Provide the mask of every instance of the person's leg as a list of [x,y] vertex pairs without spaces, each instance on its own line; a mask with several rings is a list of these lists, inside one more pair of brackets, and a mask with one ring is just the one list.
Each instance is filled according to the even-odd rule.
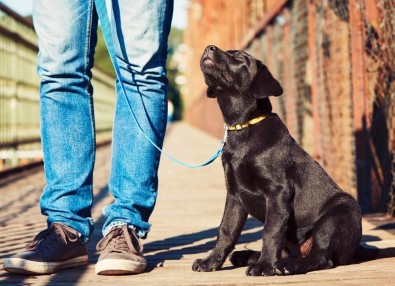
[[41,79],[40,97],[41,119],[41,134],[43,150],[45,175],[47,184],[40,200],[42,213],[48,216],[48,225],[57,222],[67,225],[81,233],[84,238],[88,239],[92,232],[93,226],[91,219],[92,191],[92,175],[95,152],[95,139],[91,74],[94,51],[97,39],[97,15],[94,9],[93,0],[88,1],[36,0],[34,4],[34,24],[38,35],[39,41],[38,73]]
[[39,233],[33,241],[27,246],[25,251],[4,260],[4,269],[11,272],[49,274],[63,268],[87,264],[88,258],[85,243],[93,231],[90,209],[92,202],[92,173],[94,161],[95,142],[92,99],[92,87],[90,83],[94,49],[96,43],[97,21],[93,1],[67,0],[35,0],[33,4],[33,16],[35,28],[39,39],[38,73],[41,78],[40,98],[42,142],[44,157],[44,167],[47,184],[40,200],[42,213],[48,216],[48,229]]
[[167,81],[165,68],[167,53],[167,43],[173,10],[173,0],[149,0],[131,1],[123,0],[112,0],[110,12],[113,35],[117,56],[127,94],[127,101],[118,81],[117,86],[117,99],[113,134],[112,167],[109,183],[109,188],[115,199],[112,204],[104,208],[103,213],[107,219],[103,227],[104,238],[98,245],[101,254],[96,267],[96,274],[113,274],[140,273],[144,271],[146,262],[142,255],[142,249],[139,245],[138,237],[145,237],[150,228],[148,220],[153,210],[156,200],[158,183],[157,172],[159,164],[160,152],[151,145],[140,131],[129,108],[129,104],[145,134],[159,146],[162,146],[167,120]]
[[[121,0],[112,2],[112,25],[115,45],[123,80],[127,93],[127,98],[140,125],[144,131],[158,146],[162,146],[167,120],[167,81],[165,68],[167,53],[167,42],[173,9],[173,2],[169,0],[153,1],[148,0],[140,1],[133,1]],[[107,219],[103,229],[104,234],[114,225],[125,223],[137,227],[139,236],[144,236],[150,227],[148,220],[156,202],[158,180],[157,173],[159,162],[160,152],[152,146],[138,129],[118,82],[117,85],[117,99],[113,133],[112,166],[109,188],[115,199],[114,203],[106,207],[103,212]]]

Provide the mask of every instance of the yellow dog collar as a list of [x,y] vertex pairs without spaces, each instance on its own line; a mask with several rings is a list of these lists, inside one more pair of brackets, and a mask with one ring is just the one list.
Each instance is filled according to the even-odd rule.
[[245,128],[249,126],[257,123],[265,119],[267,117],[262,115],[262,116],[257,117],[252,119],[245,123],[238,124],[230,126],[227,127],[227,129],[232,131],[236,130],[240,130]]

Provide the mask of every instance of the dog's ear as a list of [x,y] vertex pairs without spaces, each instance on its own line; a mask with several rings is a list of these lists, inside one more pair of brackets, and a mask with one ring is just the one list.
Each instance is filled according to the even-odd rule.
[[212,98],[216,98],[216,95],[213,89],[214,88],[208,87],[207,90],[207,97]]
[[283,89],[279,82],[274,78],[266,66],[262,63],[258,61],[258,71],[250,85],[250,94],[255,98],[266,98],[270,96],[278,96],[283,93]]

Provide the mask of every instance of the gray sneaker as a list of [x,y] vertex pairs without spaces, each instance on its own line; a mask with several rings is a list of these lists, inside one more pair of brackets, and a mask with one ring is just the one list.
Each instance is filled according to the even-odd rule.
[[130,274],[136,274],[144,272],[147,263],[142,253],[143,251],[143,247],[139,240],[139,238],[136,233],[125,224],[119,227],[114,227],[97,245],[96,249],[101,252],[99,259],[95,267],[96,274],[103,275]]
[[39,233],[31,243],[27,244],[25,251],[5,259],[3,262],[3,269],[9,272],[24,274],[51,274],[61,269],[85,265],[88,263],[88,258],[86,246],[81,243],[78,232],[70,227],[58,223],[54,223],[51,227]]

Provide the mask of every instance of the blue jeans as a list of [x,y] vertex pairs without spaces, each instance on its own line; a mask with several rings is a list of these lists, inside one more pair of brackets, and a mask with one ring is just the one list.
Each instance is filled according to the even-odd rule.
[[[45,174],[47,183],[40,200],[41,210],[43,214],[48,216],[48,224],[59,222],[78,230],[86,241],[93,232],[93,223],[91,217],[93,172],[95,156],[95,129],[93,103],[93,89],[91,83],[94,50],[97,40],[98,20],[93,0],[35,0],[33,6],[33,18],[39,41],[38,72],[41,79],[40,97],[41,129]],[[128,98],[140,124],[148,136],[158,145],[162,146],[167,120],[167,83],[165,66],[167,54],[167,42],[173,10],[173,0],[140,0],[136,1],[120,0],[109,0],[108,5],[117,57]],[[136,126],[117,81],[117,97],[113,127],[112,156],[112,165],[108,188],[116,200],[104,208],[103,213],[106,219],[103,229],[104,234],[113,226],[120,224],[132,225],[138,229],[138,233],[142,238],[151,229],[148,220],[156,203],[158,181],[157,174],[161,154],[148,143]]]

